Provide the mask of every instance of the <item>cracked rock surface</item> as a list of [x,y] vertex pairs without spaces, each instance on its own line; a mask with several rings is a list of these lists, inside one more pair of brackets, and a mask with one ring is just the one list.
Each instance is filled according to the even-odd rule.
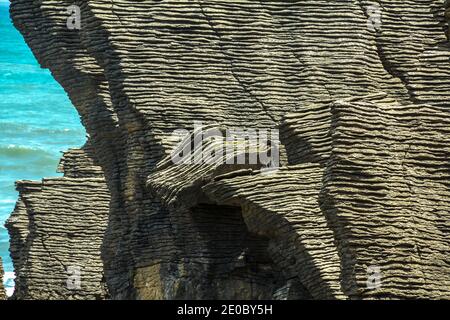
[[74,149],[66,152],[61,162],[60,169],[65,175],[61,178],[44,179],[40,182],[26,181],[18,181],[16,185],[20,195],[15,209],[6,224],[11,236],[10,250],[16,273],[16,284],[13,298],[24,299],[103,299],[107,297],[107,289],[103,277],[103,264],[101,258],[101,246],[107,224],[110,198],[101,167],[96,166],[90,157],[89,146],[84,149]]
[[5,289],[3,283],[3,278],[4,274],[2,262],[2,260],[0,257],[0,300],[5,300],[7,298]]
[[[17,277],[15,299],[180,299],[335,299],[450,298],[450,213],[449,209],[450,135],[450,47],[448,43],[449,1],[437,0],[394,1],[314,0],[291,1],[83,0],[12,0],[11,17],[39,61],[65,89],[81,117],[90,139],[84,148],[67,151],[60,163],[64,178],[17,182],[20,198],[7,226],[11,236],[11,252]],[[176,145],[172,133],[179,128],[194,134],[195,121],[224,130],[230,127],[280,129],[280,170],[268,174],[258,165],[173,164],[169,159]],[[81,10],[81,30],[67,29],[67,7],[76,4]],[[66,285],[70,266],[81,267],[81,287],[73,290]],[[371,288],[369,269],[379,268],[381,285]]]

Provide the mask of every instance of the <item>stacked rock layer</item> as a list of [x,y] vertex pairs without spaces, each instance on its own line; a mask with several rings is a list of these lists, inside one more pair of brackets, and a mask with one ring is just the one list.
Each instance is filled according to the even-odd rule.
[[[449,174],[450,47],[448,43],[448,3],[442,0],[392,1],[309,0],[295,1],[215,1],[48,0],[36,1],[12,0],[11,17],[42,66],[50,69],[78,110],[89,137],[89,145],[82,150],[70,150],[61,163],[66,177],[35,182],[19,182],[20,199],[8,224],[11,236],[11,251],[17,275],[15,298],[132,299],[281,299],[450,298],[450,247]],[[279,130],[280,146],[269,145],[266,151],[279,152],[279,170],[265,170],[264,164],[175,163],[171,160],[177,144],[174,133],[181,129],[189,133],[181,140],[196,136],[198,121],[219,133],[228,129]],[[67,289],[67,274],[70,266],[81,266],[81,290]],[[233,157],[251,158],[253,152],[232,152]],[[206,151],[222,140],[205,143]],[[80,28],[73,28],[75,19],[80,18]]]

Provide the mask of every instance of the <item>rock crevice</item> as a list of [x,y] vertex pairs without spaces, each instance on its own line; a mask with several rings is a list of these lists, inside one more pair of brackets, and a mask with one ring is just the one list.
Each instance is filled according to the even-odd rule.
[[[423,1],[218,1],[44,0],[40,1],[12,0],[11,17],[42,66],[50,69],[77,109],[90,139],[85,147],[68,151],[61,161],[62,178],[17,182],[20,198],[7,225],[11,236],[11,253],[17,275],[15,298],[20,299],[317,299],[450,298],[448,181],[449,155],[450,48],[448,44],[448,1],[429,0]],[[231,128],[280,130],[280,169],[271,173],[264,170],[264,164],[232,165],[204,163],[174,164],[170,157],[176,146],[173,133],[181,128],[193,136],[196,120],[221,132]],[[81,30],[67,29],[67,6],[78,5],[81,13]],[[67,283],[77,266],[81,268],[81,288],[74,289]],[[380,285],[371,286],[372,269],[381,270]],[[251,158],[252,149],[233,153],[233,157]],[[204,146],[209,151],[220,138]]]

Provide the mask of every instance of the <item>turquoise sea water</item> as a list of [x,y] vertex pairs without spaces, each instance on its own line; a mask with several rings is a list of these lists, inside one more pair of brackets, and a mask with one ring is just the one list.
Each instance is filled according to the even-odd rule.
[[[70,147],[79,147],[85,142],[85,132],[80,123],[78,115],[61,86],[53,79],[49,71],[41,69],[20,34],[13,26],[9,17],[9,3],[0,0],[0,252],[7,277],[11,277],[13,269],[8,249],[9,245],[9,236],[3,224],[14,208],[17,195],[14,185],[15,180],[39,180],[43,177],[58,176],[56,169],[62,151]],[[13,284],[10,279],[6,284],[10,292]]]

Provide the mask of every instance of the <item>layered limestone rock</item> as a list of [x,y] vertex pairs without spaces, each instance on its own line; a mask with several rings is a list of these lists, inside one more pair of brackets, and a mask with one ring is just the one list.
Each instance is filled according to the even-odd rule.
[[[340,288],[349,298],[399,298],[418,297],[439,299],[450,298],[448,288],[450,280],[447,268],[450,251],[448,197],[448,151],[449,128],[447,112],[435,107],[420,105],[403,105],[378,101],[341,101],[332,104],[329,109],[331,113],[329,134],[323,136],[324,146],[330,137],[332,143],[315,154],[328,158],[322,166],[320,161],[289,165],[270,176],[241,174],[237,177],[219,177],[204,187],[204,191],[219,203],[240,206],[247,224],[252,232],[269,237],[273,244],[269,246],[273,255],[291,252],[292,261],[280,258],[287,265],[283,270],[299,278],[315,296],[325,297],[332,294],[337,298]],[[375,266],[382,270],[382,286],[374,289],[368,288],[368,269]],[[302,123],[310,115],[306,113],[289,116],[290,122]],[[304,149],[305,136],[294,136],[294,140],[298,137],[298,150]]]
[[[449,274],[448,143],[449,136],[447,119],[450,97],[450,48],[447,41],[448,4],[440,0],[414,1],[216,1],[46,0],[38,1],[12,0],[11,16],[42,66],[49,69],[68,94],[80,114],[92,147],[67,153],[62,161],[66,177],[18,184],[21,196],[8,226],[12,237],[11,251],[17,275],[16,298],[39,298],[188,299],[450,298]],[[217,138],[205,144],[205,154],[222,141],[219,134],[231,128],[280,130],[280,146],[265,145],[264,153],[279,153],[279,170],[265,170],[268,163],[173,163],[173,151],[178,149],[173,131],[185,129],[182,145],[189,145],[189,137],[196,137],[195,121],[215,130]],[[89,285],[76,292],[66,289],[67,266],[82,264]],[[234,150],[231,157],[250,159],[258,150]],[[81,29],[69,27],[77,6],[80,12]],[[373,287],[371,269],[379,276]]]
[[65,153],[60,168],[65,176],[61,178],[44,179],[40,182],[26,181],[16,182],[20,197],[15,209],[6,224],[11,236],[11,245],[10,250],[16,273],[14,299],[104,299],[107,295],[107,290],[103,275],[103,264],[101,260],[101,246],[107,224],[110,197],[101,168],[95,165],[91,159],[89,146],[84,149],[74,149]]
[[0,257],[0,300],[6,300],[7,297],[6,296],[5,287],[4,289],[3,280],[4,273],[3,269],[2,260]]

